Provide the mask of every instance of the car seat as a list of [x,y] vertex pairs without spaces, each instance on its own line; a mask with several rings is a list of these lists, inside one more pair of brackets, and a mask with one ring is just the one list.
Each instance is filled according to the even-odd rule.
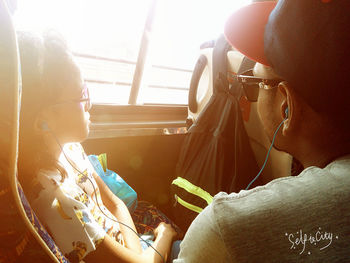
[[0,215],[1,219],[0,230],[0,262],[68,262],[38,219],[27,201],[17,178],[18,135],[19,133],[19,119],[21,92],[21,87],[20,64],[15,31],[6,1],[0,0],[0,150]]

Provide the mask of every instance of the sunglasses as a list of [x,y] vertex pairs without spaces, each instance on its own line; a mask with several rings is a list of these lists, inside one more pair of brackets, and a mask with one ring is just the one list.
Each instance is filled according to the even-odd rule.
[[251,69],[245,72],[244,72],[240,75],[235,74],[231,73],[231,77],[233,81],[236,81],[241,84],[244,92],[244,94],[248,101],[252,102],[256,102],[258,99],[259,91],[260,89],[271,90],[277,87],[280,82],[285,81],[282,79],[266,79],[253,76],[253,70]]
[[52,106],[69,103],[81,103],[83,106],[85,111],[89,111],[90,110],[92,105],[91,102],[89,94],[89,90],[86,84],[84,82],[80,100],[79,99],[69,100],[53,104]]

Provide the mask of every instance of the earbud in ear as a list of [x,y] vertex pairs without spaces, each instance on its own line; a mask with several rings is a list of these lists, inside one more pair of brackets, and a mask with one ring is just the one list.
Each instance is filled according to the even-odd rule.
[[46,121],[42,121],[40,124],[40,129],[46,131],[50,130],[49,129],[48,125]]
[[288,117],[288,111],[289,113],[288,108],[288,106],[285,110],[285,119],[289,118]]

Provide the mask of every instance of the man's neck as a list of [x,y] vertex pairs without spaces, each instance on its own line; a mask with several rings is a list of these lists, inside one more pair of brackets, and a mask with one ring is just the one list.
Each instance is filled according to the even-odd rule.
[[312,166],[316,166],[322,168],[323,168],[336,159],[347,154],[350,154],[350,144],[349,139],[347,142],[338,138],[337,139],[332,136],[324,136],[323,139],[316,140],[312,140],[304,141],[298,149],[294,156],[302,163],[305,168]]

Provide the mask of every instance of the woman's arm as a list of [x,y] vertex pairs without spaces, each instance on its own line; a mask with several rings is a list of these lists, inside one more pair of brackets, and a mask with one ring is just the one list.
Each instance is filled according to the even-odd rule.
[[[120,229],[123,235],[127,247],[124,247],[108,235],[106,235],[102,243],[98,246],[96,250],[87,255],[84,260],[89,263],[96,262],[108,262],[112,261],[136,263],[142,262],[151,263],[164,263],[163,258],[166,261],[171,249],[172,242],[177,234],[170,224],[160,223],[154,232],[156,238],[152,245],[162,256],[162,258],[151,246],[142,252],[139,237],[127,227],[121,224],[120,225]],[[94,171],[93,176],[97,183],[99,188],[102,200],[107,209],[117,218],[117,220],[129,226],[137,233],[136,229],[128,209],[123,201],[116,196],[114,194],[97,174]]]
[[[171,251],[172,240],[173,241],[177,235],[176,231],[172,228],[170,224],[160,223],[156,229],[154,230],[156,238],[152,246],[162,255],[165,261],[166,261]],[[149,262],[155,262],[156,258],[160,258],[160,257],[157,252],[156,253],[152,247],[149,247],[144,251],[145,257],[155,260]]]
[[143,252],[139,253],[132,250],[123,246],[112,238],[110,236],[106,235],[102,243],[98,246],[96,250],[88,254],[83,260],[88,263],[109,262],[137,263],[164,263],[163,257],[166,263],[166,261],[171,249],[171,244],[176,235],[176,233],[169,224],[161,223],[155,231],[156,239],[152,246],[162,255],[162,257],[150,247]]
[[[97,174],[95,171],[93,175],[99,187],[100,192],[103,203],[110,212],[116,217],[118,221],[123,223],[130,227],[137,233],[136,229],[128,209],[123,201],[116,196],[114,194]],[[131,230],[127,227],[120,223],[120,230],[124,238],[125,244],[126,242],[126,247],[136,252],[141,253],[142,249],[140,244],[139,237]]]

